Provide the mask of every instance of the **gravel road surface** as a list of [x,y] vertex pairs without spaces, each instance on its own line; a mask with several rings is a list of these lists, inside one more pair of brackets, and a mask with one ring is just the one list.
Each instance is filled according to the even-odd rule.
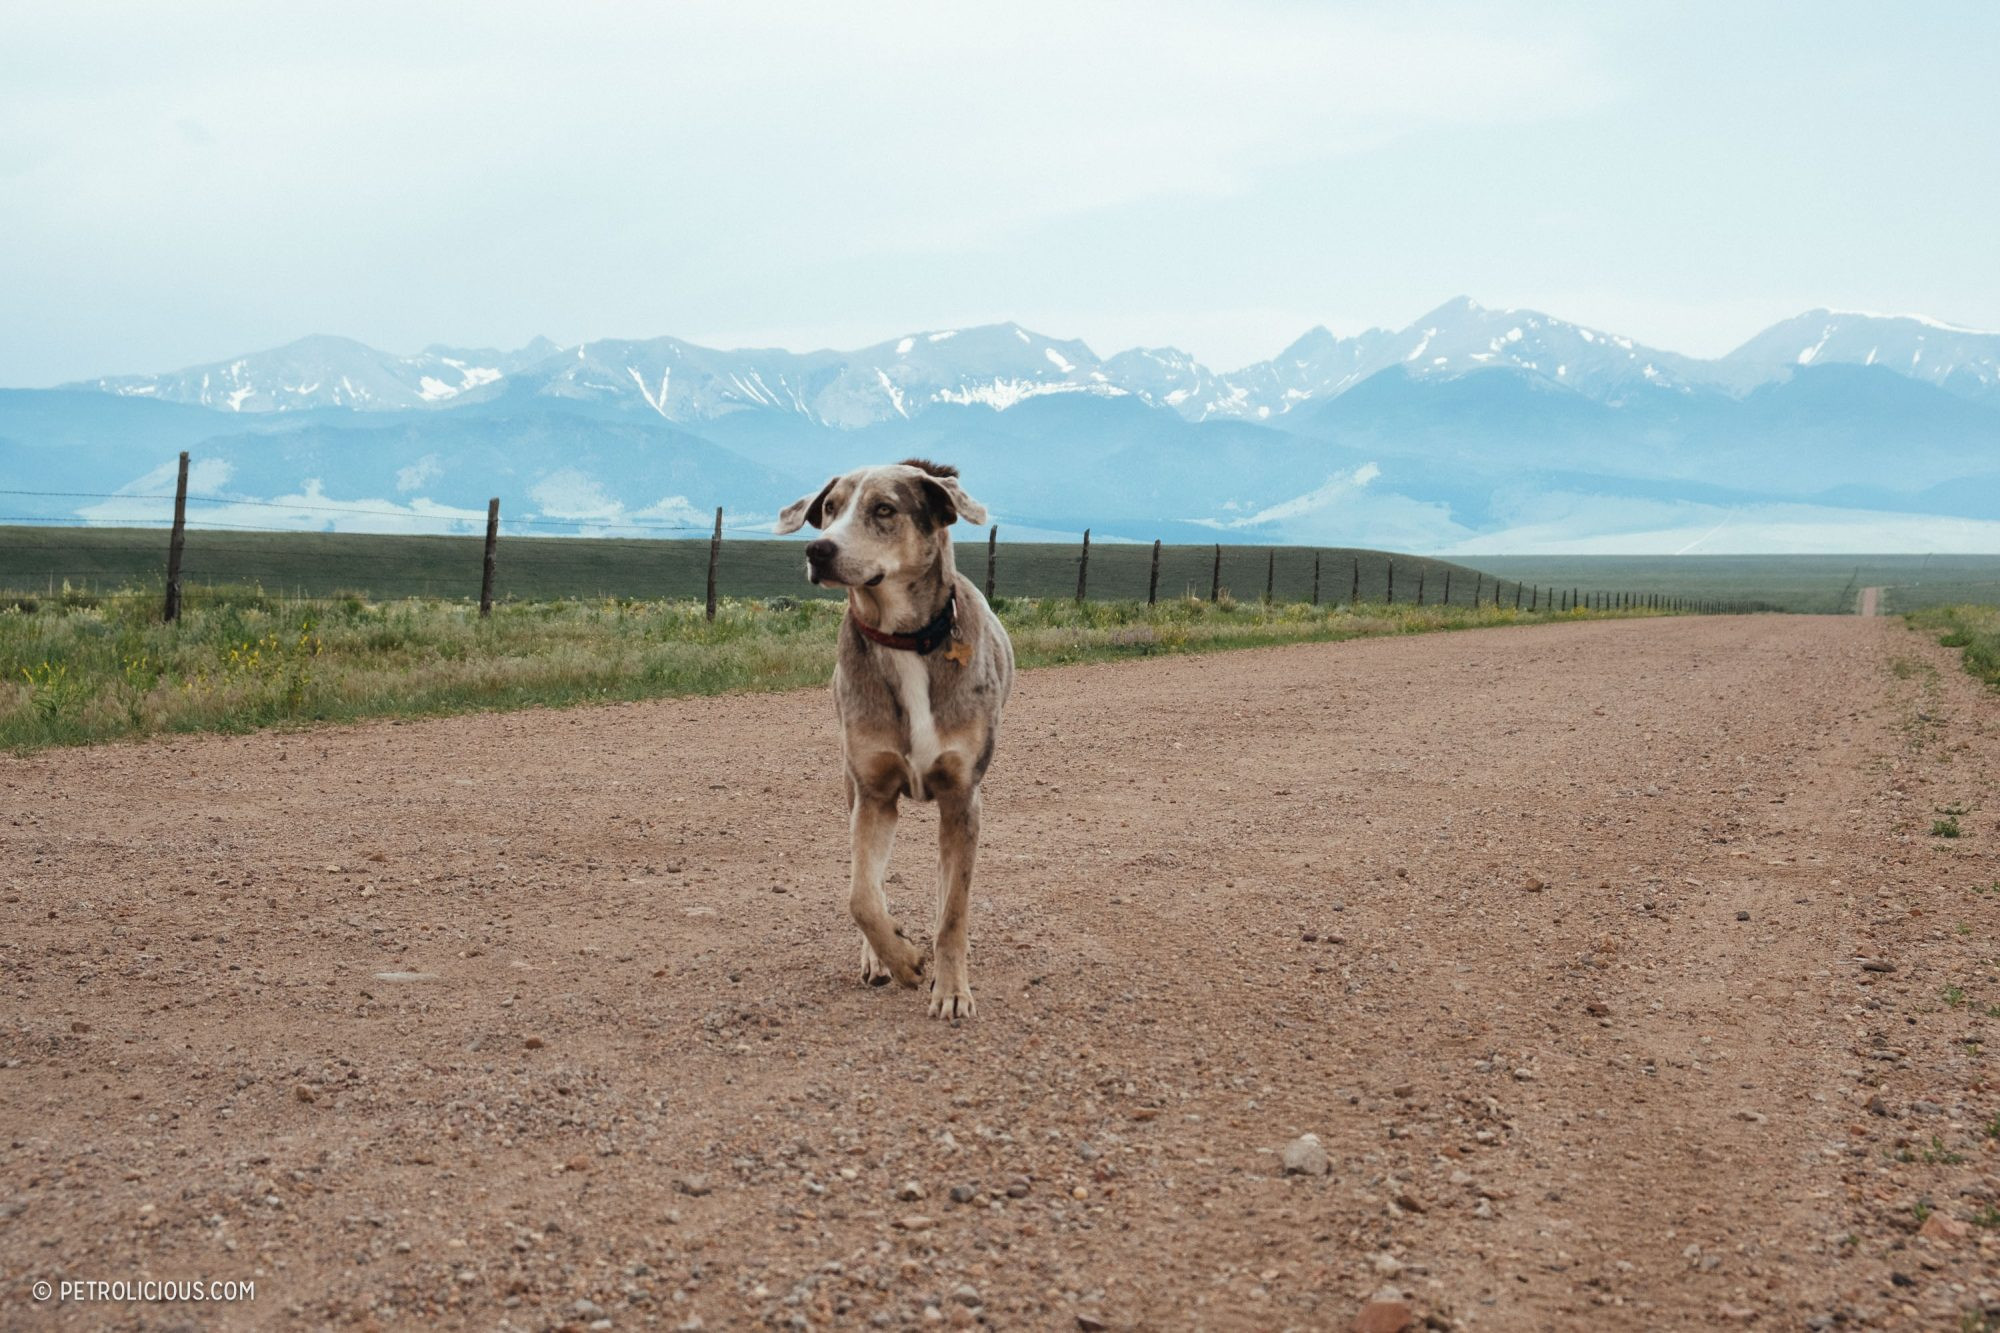
[[[2000,805],[2000,702],[1895,619],[1762,617],[1576,623],[1041,670],[1022,676],[989,784],[972,926],[976,1021],[929,1021],[919,993],[859,983],[830,703],[823,690],[122,745],[0,759],[0,1326],[477,1328],[1600,1329],[2000,1328]],[[34,1281],[251,1280],[255,1299],[209,1304],[34,1300]],[[927,807],[905,814],[890,893],[901,920],[927,926],[937,830]]]

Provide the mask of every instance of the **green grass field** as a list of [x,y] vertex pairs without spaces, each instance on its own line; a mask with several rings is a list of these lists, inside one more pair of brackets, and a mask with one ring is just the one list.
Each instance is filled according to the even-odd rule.
[[[185,585],[253,586],[296,597],[322,597],[349,590],[377,599],[406,597],[477,598],[483,547],[479,538],[355,534],[194,531],[187,535],[182,577]],[[562,597],[686,598],[704,596],[708,541],[502,537],[499,548],[496,597],[523,601]],[[104,590],[163,585],[168,537],[160,530],[0,526],[0,591],[49,596],[63,587]],[[1314,560],[1319,559],[1321,602],[1345,603],[1355,591],[1357,566],[1360,601],[1386,602],[1393,559],[1395,602],[1423,600],[1463,605],[1493,597],[1494,574],[1455,563],[1353,548],[1275,548],[1274,599],[1283,602],[1311,600]],[[767,540],[724,540],[718,576],[720,594],[742,598],[821,595],[804,581],[799,543]],[[1001,542],[997,551],[995,593],[1012,597],[1070,597],[1076,593],[1078,546]],[[1100,543],[1091,549],[1088,590],[1093,599],[1143,599],[1147,592],[1151,546]],[[1163,547],[1159,597],[1209,594],[1215,550],[1209,546]],[[1264,595],[1272,547],[1223,546],[1222,587],[1244,600]],[[1588,590],[1718,597],[1721,592],[1665,579],[1575,584]],[[984,580],[986,545],[976,532],[958,542],[959,566],[977,581]],[[1512,606],[1515,586],[1510,573],[1500,595]],[[1529,590],[1520,603],[1540,605],[1539,594]],[[1753,595],[1734,585],[1728,595]]]
[[1502,577],[1592,590],[1659,586],[1691,589],[1699,596],[1761,600],[1787,611],[1843,614],[1855,611],[1860,587],[1883,587],[1881,612],[1904,612],[1930,606],[1963,603],[2000,602],[2000,555],[1692,555],[1678,556],[1481,557],[1481,566]]
[[[829,678],[842,603],[825,599],[727,600],[710,624],[700,602],[686,600],[564,599],[503,602],[485,622],[462,600],[344,598],[296,600],[246,588],[210,590],[195,586],[178,623],[163,623],[152,591],[107,595],[78,592],[0,607],[0,747],[18,751],[164,733],[250,730],[266,726],[819,685]],[[1135,601],[1000,598],[997,605],[1024,666],[1527,623],[1565,617],[1484,606],[1330,606],[1176,597],[1151,607]]]
[[1928,608],[1910,613],[1907,618],[1912,628],[1935,636],[1943,646],[1961,649],[1964,670],[1996,688],[2000,688],[2000,605],[1956,605]]

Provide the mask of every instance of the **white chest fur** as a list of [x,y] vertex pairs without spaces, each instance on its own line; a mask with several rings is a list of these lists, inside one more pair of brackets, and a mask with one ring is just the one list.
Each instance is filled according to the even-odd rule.
[[912,795],[920,800],[924,797],[923,779],[937,761],[941,747],[931,706],[929,672],[927,660],[913,652],[889,651],[883,654],[889,665],[889,679],[907,718],[909,738],[904,758],[909,769]]

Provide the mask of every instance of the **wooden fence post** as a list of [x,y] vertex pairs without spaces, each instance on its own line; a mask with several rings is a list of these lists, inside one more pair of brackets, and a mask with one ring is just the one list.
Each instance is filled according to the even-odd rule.
[[172,530],[170,540],[163,618],[168,623],[178,619],[181,607],[181,569],[184,547],[186,500],[189,465],[189,454],[184,450],[179,454],[177,486]]
[[1394,573],[1393,556],[1386,559],[1385,604],[1393,605],[1394,599],[1393,595],[1394,591],[1393,575]]
[[1083,533],[1076,594],[1076,601],[1080,603],[1086,599],[1087,583],[1087,572],[1090,549],[1090,531],[1087,527]]
[[1161,541],[1157,538],[1153,546],[1149,582],[1148,600],[1148,606],[1156,604],[1161,554]]
[[1514,609],[1519,610],[1521,606],[1522,587],[1517,580],[1514,598]]
[[712,622],[715,617],[717,605],[716,581],[722,535],[723,509],[719,505],[716,510],[707,571],[706,598],[706,619]]
[[1314,555],[1311,603],[1315,607],[1319,605],[1320,597],[1321,553],[1316,551]]
[[1219,598],[1221,555],[1221,549],[1219,543],[1214,546],[1214,558],[1211,588],[1211,603],[1218,602]]
[[1529,609],[1531,614],[1536,612],[1538,608],[1539,594],[1539,585],[1535,585],[1531,590],[1530,595],[1530,602]]
[[489,501],[485,542],[479,615],[483,619],[490,618],[492,607],[494,581],[496,569],[496,552],[499,521],[500,501],[498,497],[493,497]]
[[1425,600],[1425,585],[1427,570],[1427,565],[1420,564],[1418,570],[1418,576],[1416,592],[1416,606],[1423,607]]
[[1442,601],[1444,605],[1450,606],[1451,601],[1451,593],[1452,571],[1448,566],[1445,572],[1444,588]]
[[1359,564],[1358,555],[1353,559],[1352,583],[1349,607],[1358,605],[1359,597]]
[[1263,601],[1268,606],[1274,603],[1275,555],[1275,548],[1270,548],[1267,554],[1267,583]]
[[990,604],[994,594],[997,535],[997,523],[989,528],[989,536],[985,584],[984,593]]

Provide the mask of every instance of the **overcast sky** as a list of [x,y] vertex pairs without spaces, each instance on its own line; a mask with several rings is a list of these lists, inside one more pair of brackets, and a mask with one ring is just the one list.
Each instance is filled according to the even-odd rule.
[[1490,305],[1531,306],[1697,355],[1719,354],[1774,320],[1815,305],[1924,313],[1999,329],[2000,4],[1396,4],[771,4],[47,4],[9,0],[0,47],[0,385],[176,368],[329,331],[391,349],[673,334],[717,345],[856,346],[911,331],[1009,319],[1110,352],[1136,343],[1180,345],[1221,370],[1270,356],[1308,327],[1400,326],[1458,292]]

